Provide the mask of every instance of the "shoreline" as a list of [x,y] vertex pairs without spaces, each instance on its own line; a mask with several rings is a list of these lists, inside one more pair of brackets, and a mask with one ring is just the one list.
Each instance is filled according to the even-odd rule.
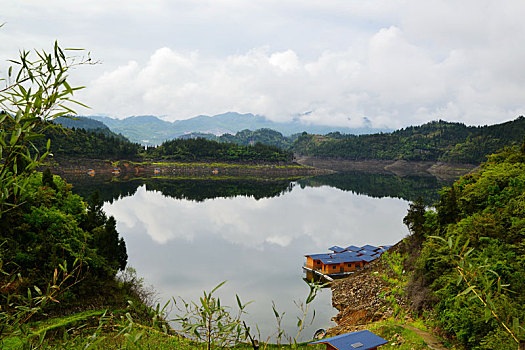
[[93,169],[96,174],[110,175],[115,168],[119,168],[119,175],[127,176],[132,175],[136,177],[144,176],[175,177],[221,178],[228,177],[251,177],[274,178],[292,178],[331,174],[336,172],[328,169],[321,169],[295,163],[291,164],[253,164],[217,162],[195,162],[165,161],[161,162],[153,161],[139,161],[119,160],[115,161],[91,159],[59,159],[49,166],[53,173],[60,175],[74,175],[87,174],[88,170]]
[[387,160],[352,160],[332,158],[321,158],[305,156],[301,156],[296,160],[300,164],[313,167],[320,169],[330,170],[338,172],[352,171],[381,174],[391,174],[403,177],[413,175],[433,176],[444,180],[454,179],[471,172],[479,167],[479,165],[471,164],[461,164],[426,161]]

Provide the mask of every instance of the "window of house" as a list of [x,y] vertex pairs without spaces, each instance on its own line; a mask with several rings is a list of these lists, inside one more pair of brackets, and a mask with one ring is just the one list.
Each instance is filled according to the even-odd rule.
[[333,269],[336,269],[336,266],[334,264]]
[[352,265],[350,264],[348,264],[348,267],[352,267]]

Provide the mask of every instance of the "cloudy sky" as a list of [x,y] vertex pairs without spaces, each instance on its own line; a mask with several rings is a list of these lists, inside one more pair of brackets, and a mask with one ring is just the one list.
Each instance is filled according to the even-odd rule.
[[400,127],[442,118],[477,125],[507,121],[525,113],[525,27],[523,23],[525,1],[499,1],[469,0],[457,1],[333,0],[329,1],[305,0],[113,0],[69,1],[47,0],[0,0],[0,23],[6,23],[0,31],[0,74],[5,75],[6,59],[16,57],[19,49],[50,48],[55,39],[64,47],[86,48],[100,64],[76,69],[71,77],[74,84],[87,86],[77,97],[93,109],[78,111],[84,114],[104,114],[114,117],[148,114],[162,116],[167,120],[185,119],[201,114],[212,115],[230,111],[259,114],[276,121],[288,121],[300,115],[308,123],[355,127],[362,125],[365,116],[376,127]]

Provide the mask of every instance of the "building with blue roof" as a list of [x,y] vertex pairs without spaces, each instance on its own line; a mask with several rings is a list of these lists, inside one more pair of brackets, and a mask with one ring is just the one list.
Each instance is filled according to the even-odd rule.
[[[312,279],[313,275],[308,275],[314,273],[322,276],[328,279],[327,276],[332,277],[340,277],[354,272],[366,266],[367,264],[381,256],[387,246],[376,247],[371,245],[366,245],[362,247],[351,246],[344,248],[337,246],[333,246],[328,249],[334,253],[315,254],[305,255],[306,261],[303,267],[307,272],[307,278]],[[357,251],[351,249],[359,249]]]
[[326,344],[326,350],[371,350],[376,349],[380,346],[388,343],[388,341],[367,330],[363,330],[365,331],[360,331],[348,333],[341,335],[316,341],[308,344],[309,345],[322,344]]

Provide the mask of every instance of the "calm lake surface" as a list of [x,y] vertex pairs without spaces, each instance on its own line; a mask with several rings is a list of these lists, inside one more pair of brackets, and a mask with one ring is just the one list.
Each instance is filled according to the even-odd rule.
[[[301,314],[296,304],[306,298],[309,288],[303,279],[302,266],[305,254],[326,252],[330,246],[395,244],[408,233],[402,222],[410,201],[421,195],[429,202],[436,198],[437,189],[445,184],[434,178],[399,178],[391,176],[352,173],[331,175],[295,181],[277,180],[266,181],[244,180],[197,180],[131,179],[127,181],[96,178],[69,178],[77,192],[87,198],[92,191],[98,190],[105,201],[104,210],[116,218],[118,231],[125,238],[128,252],[128,265],[137,269],[137,274],[156,290],[160,301],[166,301],[175,296],[197,301],[203,290],[210,290],[223,281],[228,282],[216,292],[223,304],[235,306],[235,293],[245,302],[254,301],[247,308],[248,314],[245,318],[252,329],[258,326],[264,339],[277,329],[272,307],[272,301],[279,312],[285,312],[283,327],[289,335],[295,336],[297,317]],[[322,290],[311,306],[316,312],[315,323],[304,331],[302,339],[310,339],[316,329],[335,326],[331,319],[337,312],[331,305],[331,291],[327,288]]]

